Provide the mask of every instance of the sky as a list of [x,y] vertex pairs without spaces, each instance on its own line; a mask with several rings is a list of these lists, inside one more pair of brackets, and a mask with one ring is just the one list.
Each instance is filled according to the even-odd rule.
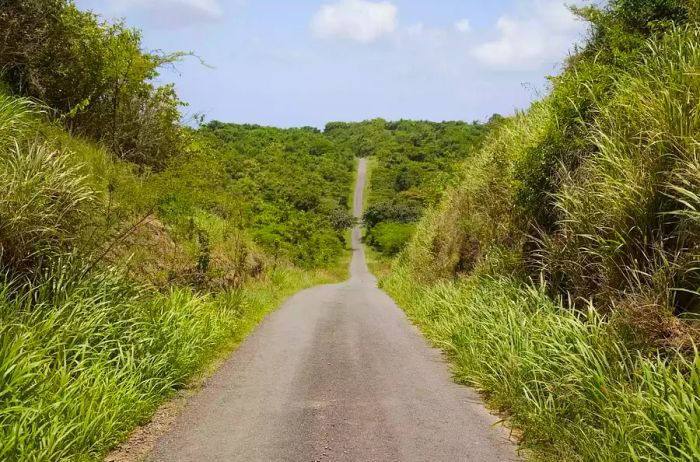
[[323,126],[330,121],[356,121],[379,117],[387,119],[456,120],[485,120],[494,113],[509,114],[528,105],[547,91],[546,76],[558,73],[561,62],[585,36],[587,26],[572,15],[562,0],[219,0],[75,0],[79,8],[92,10],[107,20],[125,19],[127,25],[142,29],[145,49],[194,52],[206,65],[194,58],[186,58],[175,71],[165,70],[160,80],[174,83],[181,98],[190,104],[185,110],[188,115],[203,114],[207,120],[280,126]]

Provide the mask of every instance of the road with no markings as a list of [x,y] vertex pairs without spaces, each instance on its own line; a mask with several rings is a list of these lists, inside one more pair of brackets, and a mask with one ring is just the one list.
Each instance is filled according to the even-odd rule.
[[[505,430],[493,425],[499,420],[485,409],[477,394],[453,382],[448,367],[437,350],[430,347],[391,299],[376,286],[375,278],[368,272],[361,243],[361,231],[357,227],[353,232],[353,255],[350,280],[342,284],[319,286],[298,293],[267,318],[230,358],[197,396],[190,401],[170,433],[161,438],[149,458],[152,462],[257,461],[516,461],[516,451]],[[354,198],[354,214],[360,217],[367,162],[361,159]]]

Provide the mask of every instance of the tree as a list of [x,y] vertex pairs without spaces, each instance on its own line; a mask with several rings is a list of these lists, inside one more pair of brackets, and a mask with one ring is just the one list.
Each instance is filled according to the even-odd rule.
[[357,219],[350,214],[347,210],[343,209],[336,209],[330,214],[329,218],[332,226],[336,231],[341,232],[351,228],[356,225]]
[[103,142],[124,159],[161,169],[170,157],[182,151],[183,143],[179,109],[182,104],[172,86],[157,87],[153,83],[160,68],[173,64],[183,57],[183,53],[149,53],[142,50],[140,31],[126,27],[123,23],[110,24],[102,21],[94,14],[80,11],[68,0],[3,0],[0,13],[0,66],[3,70],[2,78],[15,93],[38,99],[55,111],[61,120],[73,131]]

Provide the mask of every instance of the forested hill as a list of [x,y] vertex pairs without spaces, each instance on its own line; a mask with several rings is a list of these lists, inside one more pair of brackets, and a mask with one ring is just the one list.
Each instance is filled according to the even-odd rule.
[[[197,130],[194,136],[199,151],[177,163],[177,174],[164,173],[180,188],[166,205],[173,210],[192,205],[192,200],[202,200],[209,209],[222,210],[241,227],[248,230],[252,240],[272,255],[288,258],[305,267],[334,264],[343,251],[345,240],[344,232],[351,221],[349,215],[349,201],[354,165],[353,157],[328,140],[317,130],[305,128],[287,129],[211,122]],[[198,178],[202,187],[193,192],[190,184],[177,181],[182,177]],[[219,193],[213,195],[211,189],[215,184]],[[179,197],[185,204],[177,203]]]

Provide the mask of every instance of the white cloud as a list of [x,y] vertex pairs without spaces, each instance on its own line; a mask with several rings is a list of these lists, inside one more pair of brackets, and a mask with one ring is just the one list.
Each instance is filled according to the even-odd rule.
[[341,0],[336,3],[323,5],[313,18],[311,22],[311,29],[315,36],[325,39],[344,39],[367,44],[392,34],[398,29],[398,8],[392,3],[388,1],[381,1],[377,2],[365,0]]
[[471,24],[469,20],[465,18],[455,23],[455,30],[461,33],[467,33],[471,31]]
[[419,22],[411,25],[405,28],[406,32],[409,36],[418,36],[422,35],[425,31],[426,29],[423,23]]
[[514,71],[536,69],[545,64],[553,64],[563,59],[585,29],[585,25],[577,19],[560,0],[532,0],[530,9],[531,13],[525,16],[516,17],[505,15],[499,18],[495,26],[500,36],[495,40],[483,43],[475,47],[472,51],[473,56],[483,65],[489,68]]
[[219,0],[111,0],[116,10],[121,14],[131,10],[143,13],[154,25],[164,27],[181,27],[220,20],[223,16],[224,12]]

